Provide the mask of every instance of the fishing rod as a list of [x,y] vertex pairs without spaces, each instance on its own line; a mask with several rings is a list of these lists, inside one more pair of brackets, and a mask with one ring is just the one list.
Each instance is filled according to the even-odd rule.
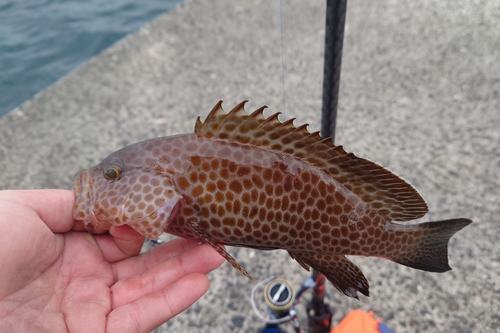
[[320,132],[322,137],[331,137],[333,144],[335,136],[336,122],[339,94],[340,77],[345,23],[346,17],[346,12],[347,0],[327,0],[326,13],[325,36],[324,63],[323,89],[322,96],[322,107],[321,130]]

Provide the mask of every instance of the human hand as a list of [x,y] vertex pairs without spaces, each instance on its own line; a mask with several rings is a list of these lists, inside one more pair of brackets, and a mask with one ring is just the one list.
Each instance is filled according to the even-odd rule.
[[26,191],[0,191],[0,332],[149,332],[189,307],[208,290],[209,281],[205,274],[221,265],[224,260],[210,246],[190,240],[176,239],[138,256],[144,238],[127,226],[113,227],[108,234],[94,235],[78,231],[84,228],[72,219],[74,192],[59,190],[32,190]]

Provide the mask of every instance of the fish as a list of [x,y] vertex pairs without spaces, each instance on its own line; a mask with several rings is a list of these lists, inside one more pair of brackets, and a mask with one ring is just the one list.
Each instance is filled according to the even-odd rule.
[[309,132],[306,125],[293,126],[294,118],[281,122],[276,113],[266,118],[263,113],[266,105],[247,115],[243,101],[226,114],[219,100],[204,122],[197,118],[193,133],[155,138],[128,146],[111,154],[94,167],[78,172],[74,178],[75,203],[73,209],[73,219],[83,221],[88,231],[98,234],[107,232],[111,226],[128,225],[146,238],[155,240],[164,232],[188,239],[195,239],[209,244],[235,268],[250,279],[250,275],[221,245],[246,247],[261,250],[283,249],[306,270],[312,268],[323,274],[339,291],[348,296],[358,298],[358,292],[369,297],[369,284],[362,272],[346,255],[381,257],[406,266],[430,272],[444,272],[451,269],[448,263],[448,242],[452,235],[471,223],[469,219],[459,218],[423,223],[405,223],[422,217],[429,211],[426,203],[413,186],[384,167],[345,151],[341,145],[333,145],[331,138],[322,138],[318,132]]

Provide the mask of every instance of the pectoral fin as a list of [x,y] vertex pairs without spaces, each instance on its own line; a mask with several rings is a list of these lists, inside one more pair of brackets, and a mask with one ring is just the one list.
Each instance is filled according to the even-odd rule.
[[309,254],[311,253],[293,253],[289,252],[290,256],[296,260],[300,265],[306,269],[310,266],[326,276],[329,281],[341,292],[348,296],[359,299],[357,293],[359,290],[364,296],[369,296],[369,285],[361,270],[343,255],[334,255],[318,253]]
[[218,244],[214,242],[200,225],[196,222],[191,222],[190,225],[191,229],[205,242],[211,246],[224,258],[236,269],[242,274],[248,278],[253,281],[253,279],[248,272],[244,269],[242,265],[240,264],[227,252]]

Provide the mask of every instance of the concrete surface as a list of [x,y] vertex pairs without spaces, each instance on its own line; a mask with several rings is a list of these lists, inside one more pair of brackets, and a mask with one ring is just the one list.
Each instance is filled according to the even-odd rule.
[[[425,221],[467,216],[475,222],[450,241],[450,261],[453,271],[442,274],[433,274],[410,269],[381,259],[355,258],[371,284],[371,297],[358,301],[347,298],[328,285],[328,301],[335,309],[334,321],[338,322],[351,308],[371,309],[397,332],[500,332],[500,207],[500,2],[461,0],[450,2],[436,1],[359,0],[349,2],[343,62],[337,141],[350,151],[384,165],[411,182],[427,200],[430,210]],[[250,99],[247,111],[266,103],[272,112],[281,110],[281,68],[278,1],[197,1],[193,0],[150,23],[137,33],[129,36],[0,120],[0,188],[70,188],[72,176],[80,169],[89,167],[119,148],[143,139],[192,131],[196,115],[204,117],[220,98],[227,110],[243,99]],[[321,103],[324,27],[324,1],[284,1],[286,92],[286,117],[297,117],[296,124],[308,122],[311,130],[319,129]],[[156,331],[225,332],[241,331],[254,332],[261,324],[251,311],[249,294],[253,284],[227,265],[210,274],[211,291],[191,308]],[[286,277],[298,286],[308,274],[282,251],[258,252],[245,249],[229,249],[258,282],[272,274]]]

